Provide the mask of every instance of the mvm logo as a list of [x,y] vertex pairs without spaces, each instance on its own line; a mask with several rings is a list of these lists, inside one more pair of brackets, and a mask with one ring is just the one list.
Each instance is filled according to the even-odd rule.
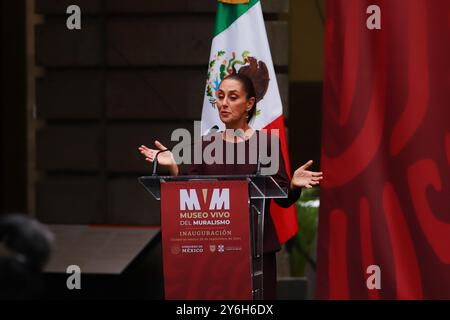
[[[214,188],[211,196],[209,200],[209,210],[229,210],[230,208],[229,188],[224,188],[222,189],[218,188]],[[196,189],[180,189],[180,210],[201,210],[199,200]],[[208,193],[208,189],[201,189],[202,193],[203,203],[207,206]]]

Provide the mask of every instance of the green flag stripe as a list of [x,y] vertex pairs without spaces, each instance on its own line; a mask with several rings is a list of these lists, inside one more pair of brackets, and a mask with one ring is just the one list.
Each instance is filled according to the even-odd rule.
[[214,33],[214,37],[216,36],[226,29],[236,20],[246,12],[254,5],[260,0],[250,0],[248,4],[229,4],[218,2],[215,27]]

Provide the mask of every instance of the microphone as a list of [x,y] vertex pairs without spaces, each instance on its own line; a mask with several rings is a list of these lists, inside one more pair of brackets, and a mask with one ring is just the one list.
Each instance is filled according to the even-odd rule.
[[[259,151],[259,140],[261,139],[257,139],[257,166],[256,173],[254,174],[259,175],[261,175],[261,165],[259,153],[260,149]],[[256,134],[259,134],[258,130],[257,132],[256,130]],[[257,138],[259,137],[258,135]]]
[[254,174],[258,175],[261,175],[261,162],[259,160],[259,151],[257,154],[257,166],[256,173]]
[[219,130],[219,126],[217,125],[215,125],[209,129],[206,133],[205,135],[206,135],[217,132]]

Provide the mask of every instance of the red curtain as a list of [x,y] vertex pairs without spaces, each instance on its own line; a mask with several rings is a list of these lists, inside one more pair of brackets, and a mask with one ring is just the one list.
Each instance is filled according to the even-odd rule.
[[[321,168],[325,175],[321,190],[321,203],[319,223],[317,297],[321,299],[450,299],[450,0],[369,0],[327,0],[324,91]],[[373,13],[366,12],[370,5],[376,5],[380,8],[381,29],[369,30],[366,23]],[[367,280],[373,272],[367,272],[370,265],[380,266],[381,289],[368,289]]]

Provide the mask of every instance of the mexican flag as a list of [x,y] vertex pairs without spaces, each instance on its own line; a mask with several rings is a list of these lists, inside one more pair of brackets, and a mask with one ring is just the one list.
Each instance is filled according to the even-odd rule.
[[[221,130],[225,129],[224,125],[220,120],[215,104],[215,93],[222,79],[232,73],[243,73],[253,80],[257,96],[257,109],[254,117],[250,122],[250,126],[255,129],[279,129],[281,150],[286,164],[286,169],[290,177],[290,168],[282,108],[282,104],[272,60],[263,18],[261,3],[257,0],[223,0],[218,2],[215,27],[210,56],[202,115],[202,134],[207,134],[210,129],[216,126]],[[271,206],[271,212],[280,243],[284,243],[296,233],[298,229],[295,206],[285,209],[278,206],[273,200]]]

